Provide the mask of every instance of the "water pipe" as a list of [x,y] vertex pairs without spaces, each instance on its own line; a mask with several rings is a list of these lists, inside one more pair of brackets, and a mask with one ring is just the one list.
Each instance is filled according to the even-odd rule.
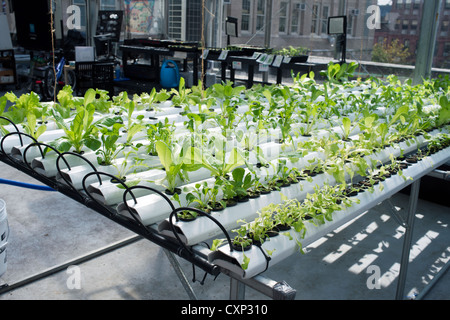
[[6,184],[15,186],[19,187],[32,189],[46,191],[56,191],[52,188],[47,186],[42,185],[38,185],[21,182],[4,179],[0,178],[0,184]]

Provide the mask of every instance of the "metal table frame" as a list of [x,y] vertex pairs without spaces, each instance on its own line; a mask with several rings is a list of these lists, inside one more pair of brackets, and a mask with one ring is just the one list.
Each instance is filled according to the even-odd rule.
[[[117,214],[114,209],[101,205],[87,195],[77,191],[62,183],[38,174],[25,163],[16,160],[0,152],[0,161],[23,172],[59,192],[71,198],[136,233],[136,237],[129,238],[70,261],[61,265],[56,266],[11,285],[0,287],[0,294],[4,293],[18,287],[60,271],[71,264],[83,262],[144,238],[162,247],[183,286],[191,299],[197,298],[178,262],[175,258],[174,253],[203,270],[207,273],[216,276],[222,273],[230,277],[230,299],[236,300],[245,298],[245,287],[248,286],[273,299],[294,299],[296,291],[284,282],[277,282],[260,275],[254,277],[250,279],[243,279],[229,271],[212,264],[208,260],[208,249],[199,245],[191,247],[192,251],[180,244],[165,238],[158,233],[154,226],[146,227],[138,224],[131,219]],[[408,211],[405,219],[392,210],[396,219],[405,229],[405,235],[402,252],[400,272],[397,287],[396,299],[403,299],[413,230],[420,186],[420,178],[434,171],[431,167],[429,170],[425,170],[421,176],[413,182],[406,182],[403,188],[411,184],[411,188]],[[447,266],[442,272],[447,271]],[[339,227],[337,222],[335,229]],[[360,211],[359,215],[364,214]],[[447,177],[447,174],[442,176]]]

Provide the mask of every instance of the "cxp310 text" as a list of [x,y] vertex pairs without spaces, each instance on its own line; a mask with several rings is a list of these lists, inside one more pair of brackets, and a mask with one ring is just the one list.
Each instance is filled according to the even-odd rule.
[[268,311],[267,305],[258,305],[245,304],[241,305],[227,305],[225,309],[225,313],[231,315],[265,315],[269,312]]

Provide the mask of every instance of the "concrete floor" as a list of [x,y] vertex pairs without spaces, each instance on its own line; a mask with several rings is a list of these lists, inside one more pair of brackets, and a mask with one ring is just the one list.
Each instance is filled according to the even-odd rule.
[[[399,267],[404,231],[383,206],[379,206],[317,241],[307,248],[307,253],[292,256],[282,263],[273,266],[263,274],[269,279],[286,282],[297,291],[295,299],[325,299],[352,300],[395,299]],[[30,276],[126,238],[134,236],[132,232],[59,193],[25,189],[8,185],[0,185],[0,198],[6,201],[11,233],[7,247],[8,261],[7,270],[0,280],[0,284],[14,284]],[[183,300],[189,297],[178,279],[163,250],[148,240],[141,240],[78,265],[76,269],[64,269],[59,272],[1,295],[0,300],[44,299],[57,300],[87,299],[92,300],[140,300],[144,299],[163,300]],[[413,247],[411,252],[405,291],[406,296],[424,293],[424,288],[449,261],[450,253],[450,207],[419,200],[413,235]],[[222,273],[215,279],[208,274],[204,286],[192,281],[192,266],[182,259],[178,259],[197,297],[204,300],[229,299],[230,279]],[[450,299],[450,273],[446,272],[423,298],[431,300]],[[0,178],[39,184],[36,180],[0,162]],[[381,275],[381,288],[368,289],[374,272],[367,272],[369,266],[375,266]],[[399,193],[390,200],[397,206],[405,209],[408,205],[408,195]],[[247,287],[246,299],[268,299],[264,295]],[[75,272],[81,275],[81,282],[73,282]],[[201,280],[204,273],[197,268],[196,277]],[[80,288],[73,287],[80,283]]]

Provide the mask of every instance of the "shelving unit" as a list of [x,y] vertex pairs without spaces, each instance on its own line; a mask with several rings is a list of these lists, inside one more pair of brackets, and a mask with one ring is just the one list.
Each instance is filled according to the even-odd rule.
[[[326,171],[302,181],[217,212],[208,214],[199,209],[193,209],[184,189],[180,194],[179,203],[163,190],[167,187],[154,182],[166,177],[168,171],[160,157],[147,154],[143,149],[138,152],[136,166],[127,173],[125,182],[117,180],[118,166],[103,166],[97,163],[98,154],[86,148],[82,155],[69,151],[58,151],[50,144],[65,134],[54,122],[48,122],[46,131],[39,137],[39,143],[14,123],[5,126],[10,133],[3,136],[0,142],[0,160],[103,215],[163,248],[170,259],[176,254],[211,275],[225,274],[231,278],[230,298],[243,298],[243,284],[250,286],[272,298],[291,299],[295,297],[295,290],[285,283],[267,279],[262,274],[265,270],[298,252],[300,243],[305,246],[360,215],[408,186],[412,185],[408,215],[402,224],[406,229],[397,297],[402,298],[411,243],[410,232],[414,224],[414,216],[420,179],[450,160],[450,145],[436,152],[428,154],[416,163],[404,168],[403,173],[386,179],[368,191],[363,191],[349,200],[351,205],[334,210],[328,218],[317,216],[312,220],[304,220],[305,229],[297,230],[292,226],[280,234],[263,242],[261,246],[254,245],[249,251],[241,252],[231,248],[231,232],[241,226],[240,220],[253,221],[259,217],[259,212],[271,204],[281,204],[288,199],[295,199],[302,202],[312,194],[320,192],[317,188],[342,185],[341,179]],[[278,171],[274,168],[282,158],[286,168],[306,169],[312,163],[323,161],[324,167],[331,154],[331,149],[324,148],[334,143],[337,150],[355,147],[368,134],[355,125],[349,132],[348,141],[336,139],[346,131],[341,125],[343,116],[322,117],[309,136],[293,135],[291,141],[282,144],[274,138],[280,136],[280,128],[276,127],[269,130],[267,136],[259,136],[256,144],[262,152],[266,161],[273,166],[259,168],[258,173],[267,172],[265,177],[275,177]],[[143,125],[154,125],[161,122],[173,122],[174,138],[178,141],[194,137],[186,126],[190,119],[188,115],[170,101],[137,109],[127,115],[117,100],[106,113],[96,113],[96,121],[117,114],[127,125],[140,118]],[[356,157],[368,166],[374,170],[389,163],[403,154],[426,153],[427,147],[441,138],[448,139],[448,129],[444,126],[414,136],[408,135],[408,140],[383,147]],[[221,140],[221,128],[205,122],[199,130],[206,129],[204,133],[209,140],[214,136],[218,145],[214,158],[220,160],[222,151],[226,156],[236,155],[235,150],[248,151],[235,136]],[[205,166],[190,172],[188,181],[176,180],[179,187],[193,188],[198,183],[213,185],[216,180]],[[397,114],[399,109],[390,109],[386,106],[374,106],[371,111],[381,122],[396,123],[404,113]],[[335,100],[352,94],[356,97],[365,97],[372,86],[362,84],[358,87],[337,87]],[[252,103],[240,92],[235,112],[239,117],[250,116]],[[184,222],[177,218],[176,213],[188,206],[199,214],[198,218],[191,222]],[[250,152],[247,158],[235,166],[250,172],[250,164],[257,165],[261,159]],[[221,237],[225,237],[229,243],[213,251],[203,245]],[[345,118],[356,120],[362,113],[344,105],[339,111],[346,114]],[[357,172],[356,161],[345,164],[345,182],[351,184],[354,178],[347,175],[351,172]],[[144,129],[134,136],[133,141],[145,147],[150,143]],[[299,146],[307,146],[314,140],[330,143],[319,148],[300,152]],[[223,100],[218,99],[209,112],[223,115]],[[299,130],[309,123],[296,118],[290,130]],[[233,128],[249,133],[254,129],[242,121]],[[190,289],[181,270],[174,264],[180,279],[189,293]],[[270,101],[261,101],[264,111],[270,111]],[[124,143],[127,139],[126,132],[122,132],[117,143]],[[194,110],[202,106],[184,105],[194,113],[202,114]],[[116,160],[119,165],[128,159],[125,154]],[[399,133],[391,126],[388,133],[394,135]],[[296,157],[288,158],[289,152],[299,152]],[[76,117],[73,113],[65,122],[70,123]],[[317,102],[324,101],[324,95],[317,95]],[[291,91],[291,87],[281,86],[277,88]],[[200,160],[192,152],[190,160]],[[372,122],[368,120],[364,124],[367,128]],[[248,124],[256,124],[249,118]]]
[[0,50],[0,86],[3,85],[10,85],[15,84],[17,83],[16,68],[14,54],[14,50]]

